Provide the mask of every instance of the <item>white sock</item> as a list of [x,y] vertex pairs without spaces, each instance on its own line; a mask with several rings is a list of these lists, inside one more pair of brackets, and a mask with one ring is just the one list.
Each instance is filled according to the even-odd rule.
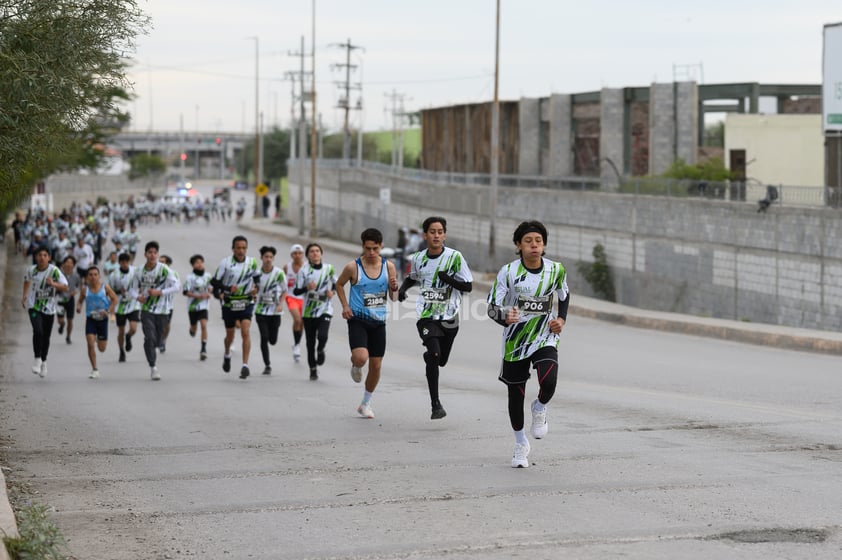
[[364,396],[361,404],[365,404],[369,403],[373,395],[373,393],[366,390],[365,392],[364,390]]
[[546,405],[541,403],[540,401],[536,399],[533,404],[532,409],[538,412],[542,412],[546,410]]
[[515,439],[516,439],[516,443],[523,444],[527,444],[528,440],[524,429],[514,431]]

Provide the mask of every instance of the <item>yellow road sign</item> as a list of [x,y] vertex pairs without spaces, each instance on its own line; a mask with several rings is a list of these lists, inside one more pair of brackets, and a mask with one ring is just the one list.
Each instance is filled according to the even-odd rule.
[[267,195],[269,191],[269,187],[264,183],[260,183],[262,184],[257,185],[255,189],[256,194],[259,196],[263,196]]

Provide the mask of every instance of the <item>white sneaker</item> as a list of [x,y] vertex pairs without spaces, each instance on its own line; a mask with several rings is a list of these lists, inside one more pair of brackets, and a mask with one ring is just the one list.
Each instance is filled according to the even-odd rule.
[[96,369],[94,369],[90,372],[89,377],[91,379],[98,379],[99,377],[99,371]]
[[534,438],[540,439],[547,435],[548,431],[547,414],[546,406],[542,406],[537,399],[531,404],[532,418],[531,432]]
[[374,414],[372,409],[369,403],[362,403],[357,407],[357,412],[362,416],[370,419],[374,418]]
[[31,369],[33,374],[40,374],[42,364],[42,360],[40,358],[36,358]]
[[47,369],[47,363],[46,361],[42,361],[39,372],[38,373],[41,378],[44,378],[46,375],[48,370]]
[[352,365],[350,371],[352,380],[356,383],[360,383],[362,379],[362,368]]
[[292,349],[293,351],[293,357],[296,363],[300,362],[301,355],[300,344],[294,344]]
[[154,365],[151,369],[151,380],[160,380],[161,378],[160,374],[158,372],[158,368]]
[[528,468],[529,466],[528,455],[531,449],[528,441],[524,444],[516,443],[514,449],[511,465],[514,468]]

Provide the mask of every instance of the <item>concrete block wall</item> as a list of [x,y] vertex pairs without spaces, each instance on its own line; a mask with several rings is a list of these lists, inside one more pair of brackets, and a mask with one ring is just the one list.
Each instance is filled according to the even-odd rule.
[[568,176],[573,175],[572,128],[572,99],[571,95],[555,94],[549,98],[549,137],[550,141],[547,174],[553,176]]
[[666,84],[652,84],[650,88],[650,103],[649,122],[650,136],[649,167],[650,173],[656,175],[663,173],[674,160],[677,154],[675,145],[676,125],[676,111],[674,91],[674,83]]
[[[617,185],[617,173],[623,174],[624,164],[624,114],[625,108],[622,89],[613,89],[605,88],[601,91],[600,124],[600,175],[607,185]],[[610,160],[616,168],[617,172],[605,161],[606,159]]]
[[[599,242],[605,247],[620,303],[644,308],[799,327],[835,330],[842,328],[842,245],[836,242],[842,235],[842,223],[834,211],[827,209],[774,208],[764,214],[758,214],[754,205],[717,201],[603,193],[501,188],[495,227],[495,262],[490,262],[488,248],[489,222],[486,186],[452,185],[412,180],[370,170],[349,169],[318,174],[318,217],[327,234],[354,242],[364,227],[381,227],[388,246],[395,243],[399,226],[418,225],[428,215],[444,215],[448,220],[448,241],[464,253],[474,271],[493,271],[515,257],[510,234],[523,219],[543,220],[550,230],[547,253],[565,264],[573,294],[594,295],[576,267],[577,262],[591,262],[593,246]],[[386,186],[391,189],[391,205],[379,202],[379,188]]]
[[676,107],[677,144],[676,149],[678,157],[690,164],[695,164],[697,160],[698,132],[698,87],[696,82],[677,82],[675,90],[677,97],[675,101]]
[[541,175],[540,154],[540,98],[521,98],[518,107],[519,144],[518,161],[518,173],[524,175]]

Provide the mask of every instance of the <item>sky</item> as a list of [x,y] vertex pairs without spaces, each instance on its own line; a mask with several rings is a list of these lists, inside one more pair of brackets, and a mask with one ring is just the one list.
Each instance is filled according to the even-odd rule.
[[[301,37],[305,39],[306,71],[311,70],[314,4],[317,110],[327,131],[341,131],[345,112],[336,107],[342,94],[336,82],[344,82],[345,50],[337,45],[350,41],[353,46],[351,83],[362,88],[351,92],[351,105],[360,101],[363,109],[351,111],[351,127],[371,131],[392,128],[392,108],[414,111],[434,107],[491,101],[494,92],[495,0],[238,0],[138,0],[139,7],[151,18],[151,28],[137,39],[128,76],[136,98],[125,107],[132,116],[131,130],[252,133],[256,130],[255,89],[264,128],[290,127],[292,86],[289,74],[300,70]],[[842,22],[842,3],[838,0],[805,0],[795,3],[778,0],[709,0],[702,2],[655,0],[598,0],[574,2],[567,0],[500,0],[499,98],[505,100],[635,86],[690,78],[705,84],[748,82],[791,84],[820,84],[822,79],[822,31],[825,24]]]

